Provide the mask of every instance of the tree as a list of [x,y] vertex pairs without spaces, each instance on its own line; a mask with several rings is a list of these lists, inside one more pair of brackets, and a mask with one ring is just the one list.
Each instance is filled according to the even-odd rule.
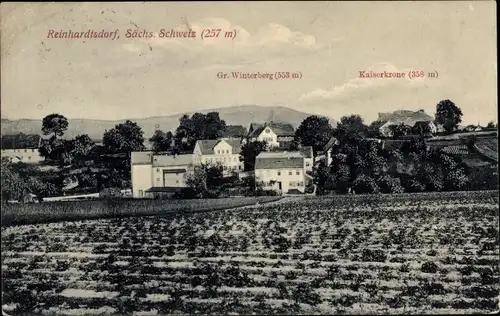
[[71,143],[66,140],[55,138],[57,137],[53,136],[49,139],[42,140],[39,150],[40,155],[45,158],[56,162],[61,162],[63,158],[62,157],[65,151],[72,150],[67,146],[72,147]]
[[429,124],[429,122],[416,122],[414,126],[411,129],[411,134],[418,135],[427,135],[431,134],[431,128]]
[[380,128],[385,122],[379,120],[375,120],[377,121],[374,121],[368,126],[367,131],[367,136],[371,138],[378,138],[382,136],[380,130]]
[[488,129],[496,129],[496,123],[495,125],[494,121],[490,121],[485,128]]
[[93,189],[98,187],[98,179],[95,174],[94,174],[90,168],[88,168],[78,175],[78,181],[79,187],[84,188],[91,188]]
[[243,145],[241,149],[241,154],[244,164],[244,171],[249,171],[254,170],[255,166],[255,160],[258,155],[263,151],[267,149],[267,142],[255,141],[253,142],[249,142]]
[[15,200],[20,200],[22,199],[25,186],[25,183],[19,174],[12,169],[12,164],[8,158],[2,156],[1,161],[1,187],[2,201]]
[[377,193],[381,190],[380,189],[374,179],[368,176],[362,174],[357,177],[353,183],[353,189],[354,189],[356,193],[365,193],[372,194]]
[[368,127],[363,123],[363,119],[358,115],[351,115],[349,116],[343,116],[340,120],[333,132],[334,136],[339,140],[340,145],[348,143],[348,144],[355,145],[364,138],[365,138],[368,133]]
[[295,141],[305,146],[312,146],[314,153],[315,153],[323,149],[323,148],[328,142],[332,136],[333,129],[329,122],[328,118],[320,116],[312,115],[303,120],[298,128],[295,133]]
[[399,178],[391,176],[387,174],[383,176],[378,180],[378,185],[382,193],[402,193],[404,192],[404,188],[402,187],[401,182]]
[[334,166],[336,166],[334,170],[333,177],[334,184],[335,188],[338,193],[347,193],[352,184],[351,178],[352,178],[350,166],[344,163],[345,164],[339,164]]
[[203,166],[205,170],[206,176],[206,185],[208,190],[215,190],[219,189],[224,182],[223,173],[223,167],[220,163],[216,165],[205,165]]
[[203,139],[216,139],[222,136],[222,134],[225,130],[226,126],[226,122],[220,119],[218,112],[210,112],[205,115],[202,123],[203,131]]
[[67,118],[62,115],[58,114],[50,114],[43,118],[42,123],[42,133],[45,135],[49,135],[53,134],[54,137],[61,136],[62,136],[67,129],[69,124]]
[[93,148],[94,148],[95,144],[87,134],[83,134],[75,137],[75,138],[72,142],[73,147],[72,154],[73,156],[78,157],[83,157],[89,155]]
[[51,183],[42,179],[41,175],[37,168],[31,165],[22,163],[12,164],[8,158],[2,157],[1,164],[1,171],[2,201],[13,200],[24,201],[24,198],[27,193],[35,194],[40,201],[43,197],[53,195],[57,193],[56,187]]
[[435,118],[437,123],[442,125],[446,133],[450,134],[457,128],[458,124],[462,122],[461,118],[463,114],[461,109],[455,105],[452,101],[448,100],[442,100],[437,104]]
[[393,138],[397,139],[407,135],[410,133],[411,129],[408,125],[406,125],[403,123],[400,124],[390,125],[389,128],[392,134]]
[[187,115],[183,115],[179,120],[179,124],[175,134],[175,144],[178,149],[183,150],[192,150],[194,147],[197,140],[214,139],[221,137],[226,127],[225,121],[220,119],[218,112],[210,112],[206,114],[196,112],[190,117]]
[[37,148],[39,145],[39,135],[33,134],[28,134],[18,133],[20,134],[8,135],[1,135],[1,149],[14,149]]
[[152,148],[154,152],[162,152],[167,151],[172,148],[171,147],[173,139],[173,134],[169,131],[166,133],[160,130],[156,130],[154,134],[149,140],[152,144]]
[[334,178],[329,166],[328,167],[325,161],[321,161],[317,167],[313,169],[313,171],[315,183],[321,191],[330,186],[335,183],[334,182]]
[[111,153],[129,153],[133,151],[141,151],[145,149],[144,142],[143,132],[141,128],[137,123],[127,120],[126,122],[121,124],[117,124],[114,128],[110,130],[105,132],[103,138],[103,144],[107,151]]
[[186,184],[192,193],[193,197],[202,198],[206,194],[207,190],[207,174],[205,168],[202,166],[195,166],[193,172],[189,174],[186,180]]

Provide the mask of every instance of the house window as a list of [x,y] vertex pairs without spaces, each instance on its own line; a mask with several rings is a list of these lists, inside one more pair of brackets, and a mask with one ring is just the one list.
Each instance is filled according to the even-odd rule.
[[294,187],[295,185],[295,181],[294,183],[293,181],[289,183],[290,188],[291,187]]
[[278,171],[277,174],[279,176],[282,174],[280,173],[282,172]]
[[220,154],[220,150],[217,150],[217,154]]
[[156,178],[156,181],[159,182],[160,180],[160,178]]
[[160,172],[160,169],[158,168],[157,167],[156,172]]
[[229,154],[229,150],[226,150],[226,153]]
[[289,175],[291,176],[292,175],[292,171],[289,171]]
[[27,152],[27,149],[24,149],[24,152]]
[[179,184],[179,180],[176,180],[176,184]]
[[32,152],[35,152],[35,149],[32,149]]
[[241,170],[242,166],[240,165],[239,164],[238,169]]
[[138,193],[139,197],[143,197],[144,195],[144,194],[143,190],[139,190]]
[[296,175],[300,175],[300,171],[296,171]]
[[306,162],[306,167],[309,167],[310,165],[310,163],[308,162]]
[[305,184],[302,182],[298,182],[297,186],[298,184],[298,186],[302,186]]
[[268,127],[265,131],[266,133],[270,133],[270,129]]
[[31,160],[31,156],[28,156],[28,160]]

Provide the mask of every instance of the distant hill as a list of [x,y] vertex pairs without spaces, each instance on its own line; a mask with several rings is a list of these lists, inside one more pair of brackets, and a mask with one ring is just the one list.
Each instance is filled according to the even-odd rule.
[[[271,120],[275,122],[286,122],[292,124],[296,129],[304,119],[312,114],[310,114],[283,107],[269,107],[249,105],[230,107],[197,111],[201,113],[219,112],[221,118],[229,125],[241,125],[247,128],[251,122],[265,122]],[[87,119],[69,119],[69,125],[68,129],[65,133],[65,138],[72,138],[80,134],[88,134],[93,140],[100,140],[105,131],[113,128],[116,124],[123,123],[126,119],[115,121]],[[191,115],[196,112],[189,112],[168,116],[162,116],[136,119],[130,118],[131,121],[137,122],[144,132],[147,139],[154,133],[154,131],[158,128],[164,131],[174,131],[177,127],[179,123],[179,118],[184,114]],[[22,133],[27,134],[36,134],[40,133],[42,117],[38,120],[30,119],[21,119],[17,120],[1,119],[1,135]],[[336,120],[330,119],[331,125],[336,126]]]

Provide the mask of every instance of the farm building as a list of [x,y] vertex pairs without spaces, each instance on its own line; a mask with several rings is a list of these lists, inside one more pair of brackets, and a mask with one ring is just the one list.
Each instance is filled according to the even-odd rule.
[[262,152],[256,157],[255,166],[255,181],[257,185],[262,185],[264,190],[274,190],[285,194],[291,191],[298,191],[304,194],[308,176],[306,175],[305,160],[304,156],[299,152]]
[[186,186],[187,175],[191,172],[194,165],[194,155],[190,154],[182,155],[156,155],[151,152],[132,152],[131,159],[132,196],[136,198],[155,197],[165,194],[170,194],[177,191]]
[[16,135],[3,135],[1,141],[1,157],[6,157],[12,161],[10,162],[16,163],[21,162],[31,164],[36,164],[44,161],[44,157],[41,156],[38,149],[42,140],[41,136],[34,134],[23,134],[21,133]]

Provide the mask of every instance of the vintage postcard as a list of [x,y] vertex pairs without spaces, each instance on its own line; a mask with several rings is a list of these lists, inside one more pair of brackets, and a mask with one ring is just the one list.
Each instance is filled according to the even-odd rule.
[[0,3],[1,35],[1,213],[2,315],[87,315],[252,314],[256,315],[341,314],[485,314],[498,312],[500,295],[499,240],[497,55],[496,2],[490,1],[293,1],[235,2]]

